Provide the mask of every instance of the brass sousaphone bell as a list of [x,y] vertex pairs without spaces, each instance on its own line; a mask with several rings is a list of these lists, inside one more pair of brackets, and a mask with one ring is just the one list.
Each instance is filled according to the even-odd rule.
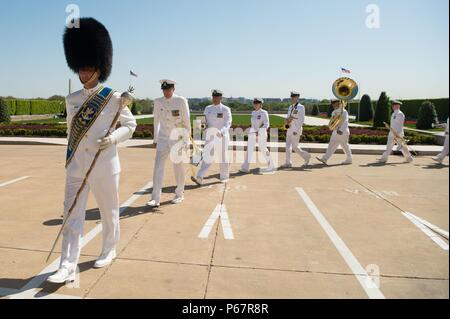
[[341,121],[344,108],[347,106],[347,102],[353,99],[357,96],[359,90],[358,85],[353,79],[346,77],[341,77],[334,82],[332,87],[333,95],[341,101],[340,112],[335,116],[331,118],[329,125],[330,130],[335,130],[339,125]]

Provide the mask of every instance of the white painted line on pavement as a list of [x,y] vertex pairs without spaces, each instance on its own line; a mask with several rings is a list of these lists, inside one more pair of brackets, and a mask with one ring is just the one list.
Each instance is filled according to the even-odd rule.
[[200,238],[204,239],[208,238],[216,222],[220,218],[221,223],[224,236],[225,240],[230,240],[234,239],[234,236],[231,225],[225,205],[218,204],[204,225],[198,236]]
[[29,176],[24,176],[19,178],[6,182],[0,184],[0,187],[2,187],[18,182],[29,178]]
[[[21,289],[20,288],[20,293],[12,295],[10,299],[29,299],[33,298],[37,291],[36,290],[42,283],[46,281],[49,276],[59,268],[60,260],[60,256],[57,259],[45,268],[37,275],[31,280]],[[120,210],[120,214],[127,210],[138,198],[140,198],[147,189],[152,187],[153,183],[151,181],[142,188],[121,205]],[[102,224],[100,223],[93,228],[90,232],[83,237],[81,247],[82,248],[85,246],[93,239],[102,231]]]
[[[434,232],[428,227],[418,218],[412,214],[407,212],[402,212],[403,215],[408,219],[418,228],[424,233],[434,242],[444,250],[448,251],[449,250],[449,246],[439,235]],[[429,224],[435,228],[437,228],[437,227],[427,222]]]
[[351,270],[370,299],[385,299],[385,297],[377,285],[374,283],[374,279],[370,277],[366,271],[361,265],[345,243],[331,226],[323,215],[304,190],[303,188],[296,188],[296,189],[308,208],[330,239]]
[[423,224],[431,229],[435,232],[439,234],[448,239],[449,239],[449,232],[442,229],[417,216],[409,212],[406,213],[418,220]]

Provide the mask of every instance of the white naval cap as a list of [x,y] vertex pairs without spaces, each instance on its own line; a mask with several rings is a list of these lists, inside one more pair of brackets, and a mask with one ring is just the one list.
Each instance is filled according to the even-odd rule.
[[259,103],[264,104],[264,100],[261,98],[254,98],[253,104],[254,102],[254,104]]
[[160,79],[161,89],[166,89],[173,88],[175,86],[176,82],[172,80],[168,79],[162,79],[161,81]]
[[297,97],[298,95],[298,98],[301,94],[297,91],[291,91],[291,97]]
[[213,89],[212,91],[211,89],[212,96],[223,96],[223,91],[217,89]]

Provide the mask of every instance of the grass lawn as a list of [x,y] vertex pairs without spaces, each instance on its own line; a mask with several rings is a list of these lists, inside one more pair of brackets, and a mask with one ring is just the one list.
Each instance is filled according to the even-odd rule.
[[[233,115],[233,125],[251,126],[251,116],[249,115]],[[274,127],[278,127],[283,125],[284,123],[284,119],[278,116],[275,116],[271,115],[270,118],[271,126]],[[145,119],[141,119],[137,120],[138,125],[139,124],[153,124],[153,118],[149,118]],[[191,122],[196,118],[200,115],[191,115]]]

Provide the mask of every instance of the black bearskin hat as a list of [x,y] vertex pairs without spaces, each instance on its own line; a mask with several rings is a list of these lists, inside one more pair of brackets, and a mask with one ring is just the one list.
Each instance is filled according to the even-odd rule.
[[77,74],[80,68],[87,67],[95,67],[100,71],[99,82],[105,82],[111,73],[112,68],[113,48],[111,39],[108,31],[103,24],[92,18],[81,18],[79,28],[74,27],[70,28],[66,27],[63,38],[65,54],[69,68]]

